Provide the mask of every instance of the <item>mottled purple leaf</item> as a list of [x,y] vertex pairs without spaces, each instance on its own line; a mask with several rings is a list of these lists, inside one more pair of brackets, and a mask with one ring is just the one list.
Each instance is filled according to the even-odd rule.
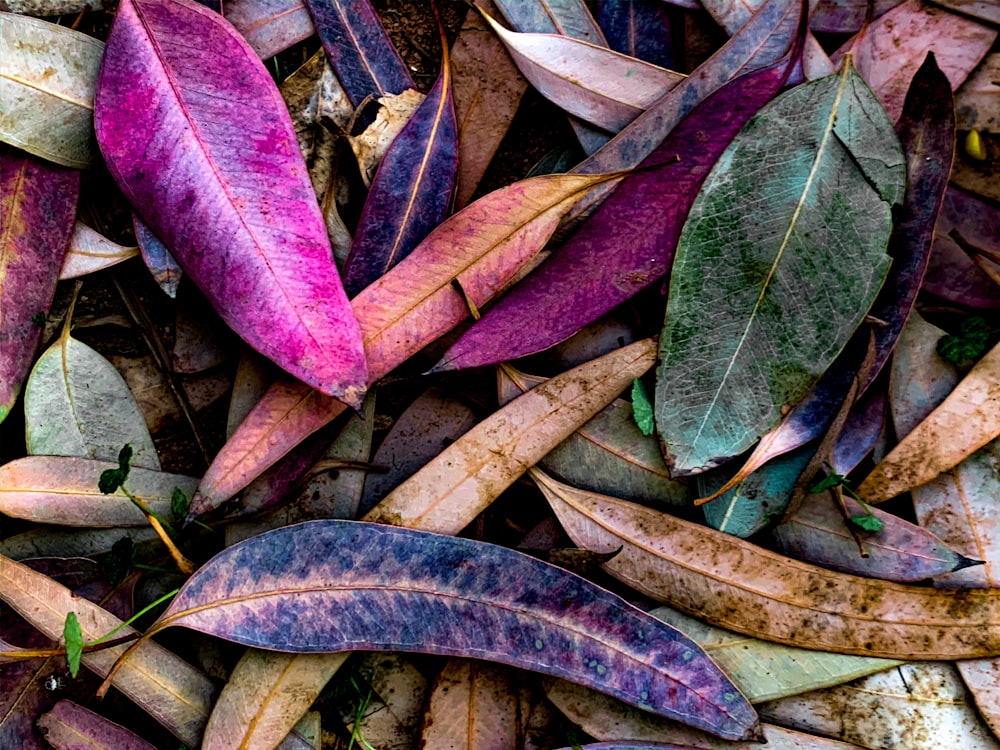
[[20,392],[38,346],[74,225],[80,181],[79,171],[48,164],[4,146],[0,148],[0,308],[4,311],[0,315],[0,423],[8,415]]
[[938,68],[933,53],[929,53],[913,78],[896,128],[907,162],[908,185],[902,206],[894,216],[894,226],[888,249],[893,261],[884,285],[868,314],[887,325],[874,326],[876,357],[864,387],[872,383],[888,359],[915,301],[928,265],[937,217],[942,205],[952,162],[955,139],[954,108],[948,80]]
[[169,250],[150,228],[145,224],[137,213],[133,211],[133,229],[142,259],[156,282],[166,295],[172,298],[176,298],[177,291],[183,272],[180,266]]
[[124,0],[110,32],[95,104],[95,120],[99,143],[116,181],[153,231],[160,237],[228,324],[249,343],[292,374],[321,391],[358,405],[368,381],[360,333],[339,281],[324,223],[286,108],[273,81],[248,44],[221,17],[188,0]]
[[398,94],[407,89],[416,87],[409,72],[389,38],[369,0],[305,0],[318,34],[335,72],[352,104],[357,107],[369,96],[376,98],[388,94]]
[[687,213],[712,165],[754,113],[780,90],[789,71],[790,57],[772,66],[743,76],[727,84],[699,105],[640,166],[647,168],[629,176],[574,235],[550,259],[506,295],[449,350],[434,370],[457,369],[492,364],[538,352],[563,340],[666,275]]
[[560,750],[694,750],[689,746],[682,746],[674,744],[666,743],[642,741],[609,741],[607,742],[589,743],[585,745],[575,745],[571,748],[563,748]]
[[834,447],[831,463],[834,472],[846,476],[873,450],[884,432],[886,415],[888,410],[887,378],[884,377],[870,385],[863,395],[851,406],[847,419]]
[[756,717],[748,702],[693,641],[574,574],[503,547],[411,530],[347,521],[314,521],[269,532],[229,548],[195,572],[149,633],[177,624],[247,645],[290,652],[336,652],[350,649],[412,651],[486,659],[558,676],[607,692],[631,704],[734,739],[752,736],[756,729]]
[[[810,17],[810,28],[814,31],[845,34],[857,32],[862,26],[865,20],[869,4],[868,0],[819,0],[812,5]],[[904,0],[875,0],[872,9],[873,18],[877,18],[900,3]]]
[[572,172],[592,174],[631,168],[636,166],[661,144],[674,128],[695,106],[723,84],[741,74],[770,65],[786,54],[795,37],[803,5],[801,0],[769,0],[705,63],[632,122],[607,144],[575,168]]
[[611,49],[615,50],[665,68],[675,69],[675,62],[672,50],[670,14],[666,6],[659,0],[600,0],[598,4],[598,21]]
[[273,56],[312,35],[315,31],[310,15],[302,0],[225,0],[223,8],[223,15],[244,37],[260,58],[265,59]]
[[154,746],[150,744],[131,731],[69,700],[60,700],[50,711],[39,718],[38,724],[47,741],[57,750],[155,750]]
[[352,298],[410,253],[446,216],[457,174],[457,126],[452,94],[449,58],[445,50],[440,74],[434,86],[392,143],[382,160],[374,177],[343,272],[345,289]]
[[[913,582],[980,564],[951,549],[931,532],[877,508],[870,508],[871,512],[882,524],[882,530],[873,533],[852,527],[830,492],[825,492],[807,498],[795,514],[772,530],[771,537],[778,551],[797,559],[855,575],[901,582]],[[851,498],[843,497],[847,517],[867,515],[866,508]]]

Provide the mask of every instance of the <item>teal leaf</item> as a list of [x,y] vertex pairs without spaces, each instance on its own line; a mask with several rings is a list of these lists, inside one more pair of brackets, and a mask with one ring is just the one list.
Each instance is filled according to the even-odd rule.
[[690,475],[716,466],[746,450],[807,392],[837,356],[873,302],[890,264],[886,251],[891,225],[891,207],[900,202],[905,186],[905,161],[892,125],[877,99],[853,68],[848,55],[839,73],[796,87],[769,103],[744,127],[713,168],[693,206],[681,236],[671,277],[666,320],[661,339],[655,403],[656,419],[668,466],[675,475]]
[[633,417],[642,434],[647,436],[652,435],[655,429],[653,407],[645,388],[641,380],[637,378],[633,382],[631,394]]
[[84,645],[84,641],[81,627],[75,612],[71,611],[66,614],[63,633],[64,637],[68,666],[71,677],[75,678],[78,674]]

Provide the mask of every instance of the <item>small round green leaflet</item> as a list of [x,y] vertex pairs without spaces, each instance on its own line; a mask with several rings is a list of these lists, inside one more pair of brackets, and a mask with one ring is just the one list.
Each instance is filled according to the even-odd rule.
[[876,297],[890,263],[886,251],[891,225],[891,207],[901,201],[906,178],[904,157],[890,120],[847,56],[839,73],[794,88],[765,106],[740,132],[709,174],[682,231],[672,272],[665,325],[661,339],[655,403],[656,419],[668,466],[675,475],[689,475],[711,468],[746,450],[804,396],[845,345]]

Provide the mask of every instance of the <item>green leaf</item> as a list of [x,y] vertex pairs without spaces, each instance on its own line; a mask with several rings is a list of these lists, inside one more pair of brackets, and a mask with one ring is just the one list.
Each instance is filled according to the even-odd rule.
[[844,486],[848,484],[848,480],[841,474],[831,473],[807,491],[811,494],[818,494],[838,486]]
[[640,379],[636,378],[633,382],[631,394],[633,417],[642,434],[648,436],[652,434],[655,430],[653,408],[644,385]]
[[113,494],[123,485],[127,478],[127,474],[120,469],[109,469],[102,472],[99,479],[98,487],[103,494]]
[[123,473],[125,478],[127,479],[129,472],[130,464],[133,454],[133,450],[130,444],[125,444],[119,452],[118,458],[119,470]]
[[68,666],[70,674],[74,679],[77,675],[79,670],[84,644],[84,640],[81,627],[75,612],[69,611],[66,616],[63,632],[67,657]]
[[180,521],[186,518],[190,505],[190,498],[178,487],[174,487],[171,496],[171,514],[175,520]]
[[876,532],[880,531],[884,528],[884,524],[882,520],[873,515],[865,514],[859,514],[851,517],[851,522],[866,531],[872,532]]
[[667,313],[660,346],[655,405],[657,426],[669,466],[675,475],[693,474],[718,465],[747,449],[801,399],[833,361],[863,319],[884,280],[890,262],[886,250],[891,227],[891,209],[902,197],[906,180],[904,159],[891,121],[846,57],[840,73],[795,87],[766,105],[740,132],[709,174],[683,229],[671,275]]
[[937,352],[945,360],[960,367],[970,367],[984,355],[990,346],[991,328],[983,318],[978,316],[974,316],[965,320],[962,325],[959,336],[945,335],[940,338],[937,344]]

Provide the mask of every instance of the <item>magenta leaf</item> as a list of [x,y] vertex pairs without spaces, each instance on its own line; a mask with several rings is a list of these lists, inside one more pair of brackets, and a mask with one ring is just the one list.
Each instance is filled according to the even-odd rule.
[[0,310],[0,423],[5,419],[18,396],[29,370],[41,336],[74,225],[80,181],[80,171],[52,165],[4,146],[0,151]]
[[305,0],[324,49],[343,88],[353,106],[357,107],[368,97],[379,97],[389,93],[397,94],[408,88],[417,88],[409,72],[389,38],[369,0]]
[[506,548],[481,542],[388,526],[346,521],[313,521],[268,532],[224,550],[191,577],[150,632],[177,624],[250,646],[289,652],[337,652],[355,649],[418,652],[485,659],[561,677],[607,693],[640,708],[667,716],[734,740],[754,735],[757,717],[747,700],[692,640],[599,587],[567,571]]
[[61,700],[47,713],[40,717],[38,724],[49,743],[60,750],[101,750],[105,748],[117,750],[155,750],[155,746],[150,744],[131,731],[69,700]]
[[95,125],[102,152],[115,179],[149,227],[161,239],[229,325],[252,346],[298,378],[327,394],[358,405],[368,382],[360,332],[337,275],[322,216],[282,98],[256,54],[224,19],[190,0],[125,0],[120,6],[108,42],[95,101]]
[[457,129],[448,56],[445,51],[441,72],[435,85],[393,142],[380,164],[372,183],[344,269],[344,284],[349,297],[353,297],[410,253],[446,216],[457,174]]
[[684,221],[705,177],[732,139],[757,110],[777,94],[786,79],[792,60],[790,55],[778,63],[731,81],[702,102],[640,165],[640,171],[629,176],[574,235],[550,259],[507,294],[448,351],[434,370],[458,369],[492,364],[539,352],[563,340],[663,277],[669,270]]

